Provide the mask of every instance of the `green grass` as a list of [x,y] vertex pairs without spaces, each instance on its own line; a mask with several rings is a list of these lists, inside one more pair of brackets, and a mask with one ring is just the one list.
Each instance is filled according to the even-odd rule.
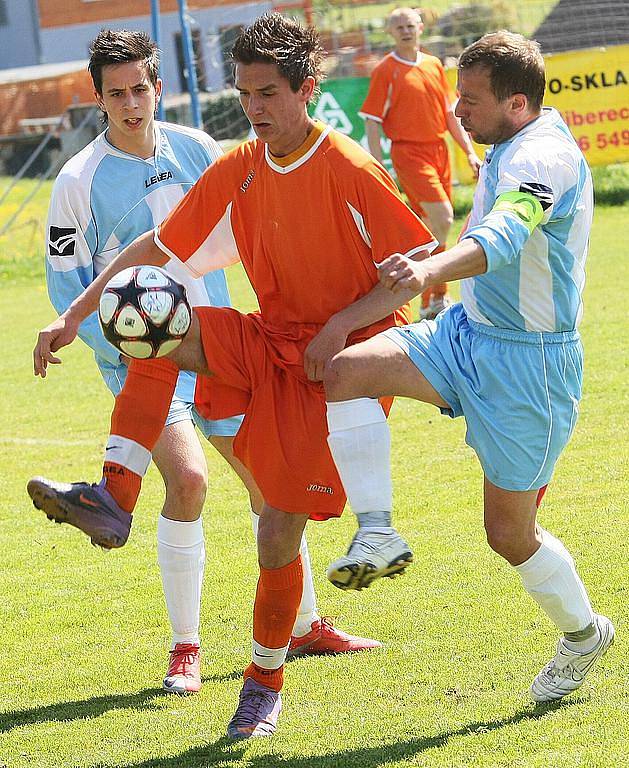
[[[0,585],[3,606],[0,711],[0,767],[35,768],[385,768],[426,765],[432,768],[615,768],[629,765],[629,701],[627,545],[627,331],[625,290],[629,276],[624,251],[628,207],[598,207],[593,231],[583,329],[587,366],[580,420],[542,508],[541,522],[564,540],[576,559],[596,608],[615,619],[618,641],[581,690],[563,704],[534,708],[525,695],[531,678],[553,652],[556,632],[523,592],[514,573],[486,547],[482,530],[481,475],[472,451],[463,444],[464,423],[439,417],[434,408],[399,400],[392,415],[396,521],[415,550],[416,562],[405,577],[358,594],[344,594],[325,582],[324,567],[345,545],[354,526],[350,513],[337,522],[308,526],[320,608],[346,629],[380,638],[386,647],[366,655],[298,660],[288,664],[281,729],[273,740],[233,745],[223,738],[249,655],[252,605],[257,569],[244,492],[228,468],[208,449],[212,488],[204,515],[208,558],[203,605],[204,687],[196,697],[176,698],[160,693],[169,635],[156,561],[155,528],[163,492],[156,471],[149,471],[129,544],[110,555],[92,548],[78,531],[51,524],[31,506],[24,489],[29,476],[40,473],[66,480],[98,477],[111,403],[85,347],[78,343],[62,353],[64,363],[42,381],[32,377],[30,355],[37,330],[52,318],[36,254],[41,249],[18,229],[11,241],[16,256],[8,256],[3,243],[0,318],[3,340],[0,445],[0,523],[2,534]],[[229,273],[236,304],[249,309],[254,299],[239,269]]]

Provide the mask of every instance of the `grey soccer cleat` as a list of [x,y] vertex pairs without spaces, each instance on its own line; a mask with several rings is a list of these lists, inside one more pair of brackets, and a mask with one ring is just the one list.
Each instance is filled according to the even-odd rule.
[[79,529],[89,536],[94,545],[107,549],[122,547],[127,541],[131,527],[132,515],[121,508],[102,484],[97,485],[81,482],[69,484],[56,482],[40,477],[34,477],[27,483],[27,490],[35,507],[45,512],[48,518],[58,523],[67,523]]
[[259,683],[252,678],[247,678],[240,693],[238,706],[228,726],[227,733],[228,737],[237,740],[271,736],[276,732],[277,721],[282,708],[281,694]]
[[537,702],[548,702],[558,700],[578,689],[584,681],[585,677],[598,659],[602,657],[614,641],[615,634],[613,624],[606,616],[597,615],[593,618],[600,635],[600,639],[596,646],[589,652],[580,654],[567,648],[562,637],[559,641],[555,657],[543,668],[533,681],[530,690],[531,697]]
[[346,590],[359,590],[369,586],[374,580],[384,577],[390,578],[402,573],[413,560],[413,555],[409,546],[395,530],[388,533],[359,530],[355,535],[346,554],[331,564],[327,570],[327,578],[338,588]]

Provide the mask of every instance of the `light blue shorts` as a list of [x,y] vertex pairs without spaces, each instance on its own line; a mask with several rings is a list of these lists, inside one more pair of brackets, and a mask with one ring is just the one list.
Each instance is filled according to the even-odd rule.
[[443,413],[452,417],[463,415],[467,423],[466,442],[475,450],[488,480],[500,488],[521,491],[537,489],[549,483],[557,459],[570,438],[577,418],[582,386],[583,353],[578,332],[546,333],[513,331],[480,324],[468,319],[462,304],[455,304],[432,321],[426,321],[386,331],[386,335],[403,350],[449,406]]
[[[208,420],[201,416],[194,405],[194,392],[196,377],[188,372],[180,372],[176,388],[166,421],[165,427],[183,421],[192,420],[207,440],[213,436],[219,436],[232,437],[237,433],[244,418],[240,415],[219,420]],[[126,365],[113,366],[99,361],[99,367],[106,384],[114,396],[118,395],[124,385],[127,369]]]

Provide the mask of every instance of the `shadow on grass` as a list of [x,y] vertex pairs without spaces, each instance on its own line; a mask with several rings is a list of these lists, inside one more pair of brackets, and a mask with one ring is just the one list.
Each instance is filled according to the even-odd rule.
[[241,679],[243,675],[244,667],[239,670],[234,670],[228,673],[208,675],[202,675],[202,682],[213,682],[218,683]]
[[[447,731],[430,736],[373,747],[342,751],[323,755],[314,755],[285,759],[278,755],[259,755],[247,759],[248,768],[311,768],[315,765],[319,768],[380,768],[383,764],[409,759],[428,750],[445,746],[451,739],[493,731],[528,720],[539,720],[554,710],[577,703],[572,701],[526,707],[508,718],[490,721],[472,722],[459,729]],[[118,768],[207,768],[215,765],[228,766],[241,760],[247,747],[247,742],[238,742],[222,737],[213,743],[185,751],[176,756],[152,759],[138,763],[121,764]],[[104,768],[100,762],[92,768]]]
[[118,709],[151,708],[153,701],[158,698],[171,695],[160,687],[146,689],[130,694],[117,694],[55,704],[29,709],[10,711],[0,713],[0,734],[18,727],[40,723],[59,721],[68,721],[81,718],[95,718],[109,711]]

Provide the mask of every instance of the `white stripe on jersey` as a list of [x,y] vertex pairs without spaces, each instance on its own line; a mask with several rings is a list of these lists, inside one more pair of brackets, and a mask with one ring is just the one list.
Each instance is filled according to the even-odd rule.
[[520,301],[520,311],[525,321],[525,330],[532,331],[541,329],[551,331],[555,330],[555,311],[553,299],[553,277],[549,263],[548,242],[542,231],[536,227],[521,252],[519,297]]

